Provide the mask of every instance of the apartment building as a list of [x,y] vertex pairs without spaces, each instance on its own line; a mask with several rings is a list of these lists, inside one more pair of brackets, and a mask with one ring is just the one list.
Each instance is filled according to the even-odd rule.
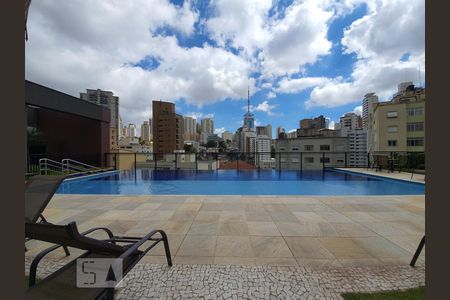
[[153,136],[153,148],[156,153],[172,153],[176,150],[180,150],[184,149],[183,134],[183,117],[175,112],[175,105],[174,103],[159,101],[152,101],[153,117],[152,116]]
[[322,169],[322,166],[345,167],[346,163],[346,154],[349,150],[348,138],[338,136],[322,137],[299,137],[295,139],[279,139],[275,141],[276,158],[276,169],[289,170]]
[[394,151],[405,152],[421,152],[425,151],[425,89],[414,87],[414,85],[408,85],[400,84],[398,93],[389,101],[376,103],[374,106],[371,136],[369,139],[373,140],[373,151],[394,152]]
[[116,149],[118,148],[119,134],[119,97],[114,96],[113,92],[109,91],[105,91],[98,89],[87,89],[85,93],[80,93],[80,99],[102,106],[108,108],[110,111],[110,150]]
[[197,129],[196,127],[197,123],[195,118],[191,117],[183,117],[183,136],[184,140],[192,141],[196,141],[197,139]]
[[150,128],[149,121],[144,121],[142,125],[141,126],[141,141],[146,142],[150,142],[152,138],[150,132]]

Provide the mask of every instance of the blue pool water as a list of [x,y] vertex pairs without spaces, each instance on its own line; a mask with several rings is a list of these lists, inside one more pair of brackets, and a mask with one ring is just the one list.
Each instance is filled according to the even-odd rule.
[[262,171],[252,170],[239,171],[233,170],[203,171],[179,170],[180,171],[139,169],[135,171],[122,171],[113,175],[92,177],[88,179],[79,179],[63,182],[57,192],[61,194],[107,194],[130,195],[160,195],[164,194],[179,195],[415,195],[424,194],[425,190],[424,184],[388,179],[372,176],[368,176],[336,170],[298,171],[283,171],[279,172],[275,170]]

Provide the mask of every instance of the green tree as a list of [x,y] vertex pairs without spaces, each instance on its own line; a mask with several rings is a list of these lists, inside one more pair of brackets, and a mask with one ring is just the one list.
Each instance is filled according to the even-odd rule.
[[218,146],[216,141],[211,140],[207,142],[206,147],[209,148],[214,148]]

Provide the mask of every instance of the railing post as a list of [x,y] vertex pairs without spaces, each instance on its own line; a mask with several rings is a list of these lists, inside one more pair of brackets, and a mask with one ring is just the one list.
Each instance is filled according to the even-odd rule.
[[137,165],[137,154],[135,151],[134,156],[134,168],[136,171]]
[[347,156],[348,152],[345,152],[345,167],[346,169],[348,164],[347,163]]
[[302,152],[300,152],[300,171],[302,171]]
[[324,171],[325,168],[325,152],[322,152],[322,167]]
[[198,171],[198,154],[196,151],[195,156],[195,161],[196,171]]
[[279,171],[281,171],[281,156],[282,156],[281,152],[279,152]]
[[156,155],[153,151],[152,156],[153,154],[154,166],[154,170],[156,170],[157,166]]
[[368,152],[367,155],[367,167],[369,170],[370,166],[370,152]]
[[175,155],[175,170],[179,169],[178,168],[178,153],[174,153]]

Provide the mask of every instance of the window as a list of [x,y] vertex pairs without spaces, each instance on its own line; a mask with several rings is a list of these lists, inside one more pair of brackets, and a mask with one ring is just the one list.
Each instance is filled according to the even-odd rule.
[[312,157],[305,157],[304,159],[305,163],[314,163],[314,158]]
[[396,118],[398,115],[397,111],[389,111],[391,112],[387,112],[387,118]]
[[391,133],[394,132],[398,132],[398,126],[396,125],[392,125],[394,126],[389,126],[387,127],[387,131]]
[[297,151],[300,149],[297,147],[293,147],[291,148],[292,150],[290,151]]
[[305,145],[305,151],[313,151],[314,147],[313,145]]
[[423,122],[418,122],[414,123],[407,123],[407,130],[408,132],[415,131],[423,131],[424,129]]
[[330,145],[320,145],[320,150],[323,151],[329,151],[330,149]]
[[344,160],[342,159],[337,159],[337,161],[336,159],[337,163],[344,163]]
[[330,158],[328,157],[321,157],[320,159],[320,163],[330,163]]
[[281,151],[285,151],[285,148],[284,147],[280,147],[279,150]]
[[423,115],[423,107],[415,107],[411,108],[407,108],[407,114],[408,116]]
[[419,146],[424,146],[424,142],[423,138],[407,138],[407,146],[412,146],[410,147]]
[[396,147],[397,145],[397,140],[388,140],[388,146],[391,147]]

